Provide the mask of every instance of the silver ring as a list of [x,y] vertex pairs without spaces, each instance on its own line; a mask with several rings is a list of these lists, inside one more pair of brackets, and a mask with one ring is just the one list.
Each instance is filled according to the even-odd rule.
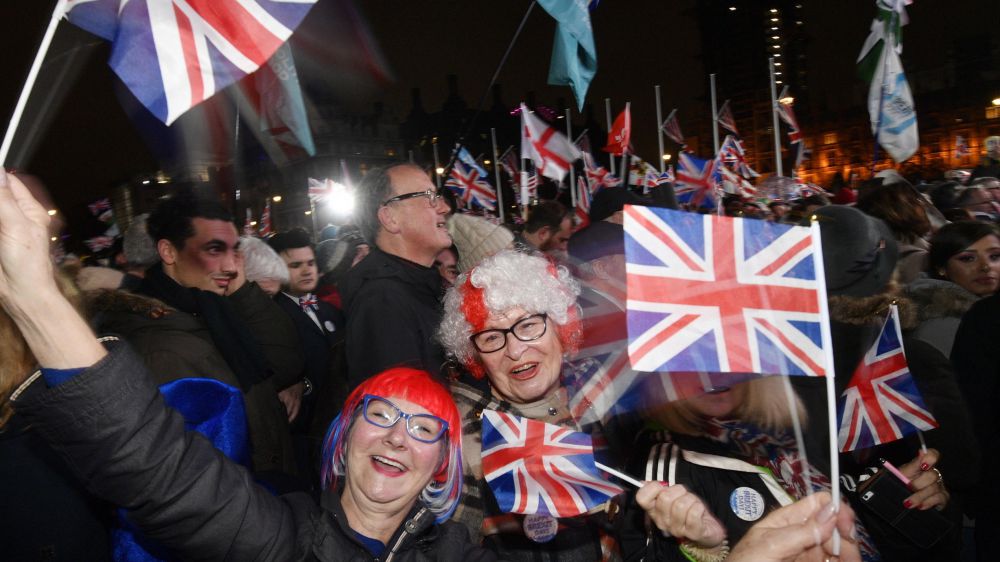
[[936,468],[935,468],[930,469],[933,470],[937,475],[937,483],[938,483],[943,485],[943,477],[940,471]]

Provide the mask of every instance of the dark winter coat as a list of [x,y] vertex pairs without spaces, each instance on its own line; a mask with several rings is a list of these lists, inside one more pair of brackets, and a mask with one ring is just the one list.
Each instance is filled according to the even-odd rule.
[[[336,494],[327,493],[318,507],[307,494],[295,493],[277,497],[256,484],[248,471],[225,458],[206,440],[186,432],[180,415],[166,407],[138,357],[125,344],[112,344],[108,357],[52,390],[39,381],[14,403],[18,410],[61,456],[67,459],[79,478],[97,495],[128,510],[128,519],[142,530],[147,538],[169,549],[181,558],[195,560],[294,560],[357,561],[375,560],[350,531]],[[437,561],[494,560],[492,554],[471,544],[463,526],[453,523],[433,525],[433,515],[419,507],[395,533],[381,561]]]
[[980,298],[951,281],[926,278],[919,278],[906,286],[906,296],[915,306],[917,314],[917,324],[909,335],[933,345],[945,356],[950,356],[955,336],[962,317]]
[[426,370],[437,377],[444,361],[444,351],[435,339],[442,313],[440,300],[442,293],[441,277],[436,268],[425,267],[373,248],[369,255],[347,273],[341,286],[346,322],[346,349],[349,387],[353,388],[366,379],[393,366],[408,366]]

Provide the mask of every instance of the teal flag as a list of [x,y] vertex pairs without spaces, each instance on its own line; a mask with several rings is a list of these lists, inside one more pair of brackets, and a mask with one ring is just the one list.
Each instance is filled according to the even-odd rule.
[[587,90],[597,70],[597,59],[587,0],[538,0],[541,5],[558,23],[554,40],[548,83],[554,85],[569,85],[572,89],[578,105],[578,109],[582,111]]

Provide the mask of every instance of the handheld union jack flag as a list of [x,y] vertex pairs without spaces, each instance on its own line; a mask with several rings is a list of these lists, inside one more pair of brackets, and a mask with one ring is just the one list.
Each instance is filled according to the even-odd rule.
[[777,103],[778,116],[790,127],[788,136],[793,148],[796,148],[796,157],[794,167],[797,169],[806,158],[809,152],[806,146],[793,109],[793,104],[790,100]]
[[623,491],[619,486],[608,482],[601,477],[596,467],[590,435],[570,429],[491,410],[484,410],[482,417],[482,463],[483,473],[493,492],[501,511],[522,514],[545,514],[555,517],[573,517],[587,512]]
[[910,433],[929,430],[938,427],[936,420],[924,403],[909,371],[903,347],[896,306],[892,305],[878,338],[864,356],[843,393],[838,409],[839,424],[838,443],[841,452],[853,451],[897,440]]
[[717,185],[716,174],[717,159],[702,160],[686,152],[681,152],[676,173],[675,191],[678,202],[690,204],[697,207],[704,201],[714,202],[716,198],[716,189]]
[[110,65],[137,98],[157,117],[168,125],[190,108],[258,68],[289,38],[316,0],[130,0],[70,0],[67,5],[67,17],[73,23],[113,43]]
[[480,177],[480,173],[478,169],[468,167],[463,161],[457,159],[444,185],[453,190],[468,207],[474,204],[488,210],[495,210],[497,199],[491,185]]
[[624,223],[628,304],[629,354],[633,368],[645,371],[718,372],[827,376],[830,372],[825,351],[831,349],[825,309],[826,299],[818,227],[807,228],[753,220],[631,206],[626,206]]
[[584,167],[587,179],[593,192],[606,187],[614,187],[621,184],[621,180],[617,177],[613,175],[605,168],[596,163],[592,155],[586,151],[582,152],[584,163]]

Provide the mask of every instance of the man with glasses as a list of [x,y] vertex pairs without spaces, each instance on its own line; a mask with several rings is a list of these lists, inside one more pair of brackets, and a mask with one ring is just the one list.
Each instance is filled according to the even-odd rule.
[[369,171],[359,186],[358,225],[362,234],[372,247],[371,253],[347,274],[341,287],[345,314],[347,318],[345,347],[348,366],[348,382],[351,389],[367,378],[392,366],[408,366],[423,369],[437,376],[445,356],[434,337],[440,317],[441,276],[433,266],[435,257],[452,243],[446,224],[450,209],[427,174],[420,168],[411,164],[396,164]]

